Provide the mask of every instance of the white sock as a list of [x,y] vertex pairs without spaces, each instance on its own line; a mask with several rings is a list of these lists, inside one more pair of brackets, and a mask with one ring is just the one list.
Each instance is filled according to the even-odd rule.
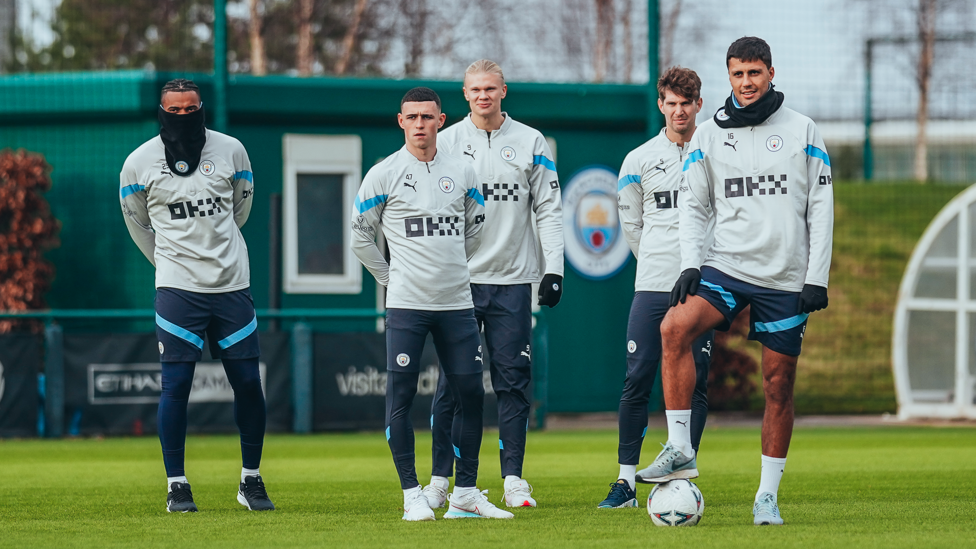
[[453,496],[457,497],[462,498],[466,496],[470,493],[479,489],[475,486],[476,487],[462,487],[455,485],[453,492]]
[[439,476],[432,476],[431,478],[430,485],[440,488],[446,491],[449,487],[449,480],[447,477]]
[[676,449],[680,451],[686,456],[693,456],[693,451],[691,441],[691,431],[690,427],[691,413],[691,409],[687,410],[666,410],[666,415],[668,426],[668,439]]
[[761,470],[761,478],[759,488],[757,492],[756,499],[762,494],[768,492],[772,493],[777,498],[779,485],[785,469],[786,458],[775,458],[762,455],[761,460],[762,465]]
[[421,493],[421,485],[413,488],[403,490],[404,498],[404,502],[405,504],[409,501],[416,497]]
[[250,476],[259,476],[259,469],[252,469],[242,468],[241,475],[241,480],[242,484],[245,480],[245,477]]
[[628,465],[620,464],[620,472],[618,476],[618,479],[626,480],[629,486],[632,490],[636,488],[635,487],[636,465]]
[[510,489],[513,484],[522,480],[520,477],[513,475],[507,475],[504,480],[504,488],[506,491]]
[[167,477],[167,484],[168,492],[171,492],[171,487],[174,482],[184,483],[188,483],[186,476],[178,476],[174,477]]

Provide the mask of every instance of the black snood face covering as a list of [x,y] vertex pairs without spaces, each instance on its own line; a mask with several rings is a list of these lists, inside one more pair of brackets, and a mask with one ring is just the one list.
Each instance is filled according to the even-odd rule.
[[160,124],[160,136],[164,145],[167,164],[175,175],[186,177],[194,173],[200,162],[202,150],[206,142],[205,114],[202,105],[199,109],[187,114],[178,114],[167,112],[160,106],[158,110],[158,120]]

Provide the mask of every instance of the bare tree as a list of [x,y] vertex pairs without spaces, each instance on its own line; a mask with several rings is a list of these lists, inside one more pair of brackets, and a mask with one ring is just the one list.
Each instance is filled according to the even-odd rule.
[[312,21],[314,4],[312,0],[297,0],[297,21],[298,37],[296,49],[296,68],[300,76],[311,76],[313,55]]
[[250,20],[248,26],[248,31],[250,50],[251,74],[258,76],[264,76],[267,72],[267,59],[264,42],[263,29],[263,4],[262,0],[249,0],[249,8]]
[[404,71],[407,76],[419,76],[425,52],[428,24],[430,13],[427,6],[427,0],[401,0],[400,9],[405,19],[404,24],[407,30],[405,37],[407,50],[407,59],[404,65]]
[[919,0],[918,8],[916,13],[918,38],[920,43],[920,51],[917,67],[917,82],[919,93],[918,106],[916,116],[917,129],[914,168],[914,180],[924,183],[928,178],[927,153],[927,139],[926,135],[928,116],[928,107],[929,91],[934,55],[937,9],[938,0]]
[[670,7],[666,8],[662,18],[660,20],[660,65],[661,69],[666,69],[674,64],[674,52],[679,18],[682,10],[683,4],[682,0],[674,0]]
[[614,9],[613,0],[594,0],[597,14],[596,29],[596,41],[593,60],[594,66],[594,81],[603,82],[607,77],[610,71],[614,29]]
[[342,75],[346,73],[352,54],[356,47],[356,42],[360,32],[360,28],[366,8],[367,0],[356,0],[352,21],[347,30],[342,43],[342,52],[335,66],[335,74]]
[[623,32],[624,57],[622,78],[625,83],[631,83],[634,63],[633,39],[631,23],[632,11],[632,0],[622,0],[621,5]]

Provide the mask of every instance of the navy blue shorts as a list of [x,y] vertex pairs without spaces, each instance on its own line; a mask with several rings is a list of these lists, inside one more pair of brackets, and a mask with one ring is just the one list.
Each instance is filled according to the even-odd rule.
[[472,309],[448,311],[429,311],[409,309],[387,309],[386,317],[387,371],[418,373],[427,333],[431,334],[440,364],[445,374],[480,374],[483,369],[483,358],[479,328]]
[[697,293],[724,315],[726,321],[716,328],[725,332],[739,313],[747,306],[751,305],[749,339],[758,341],[766,347],[776,352],[791,356],[800,356],[808,314],[798,314],[800,292],[789,292],[765,288],[735,279],[714,268],[705,266],[701,270],[701,284]]
[[248,289],[224,293],[200,293],[172,288],[158,288],[155,297],[156,327],[161,362],[196,362],[202,358],[204,335],[208,336],[212,356],[216,358],[237,359],[258,358],[260,354],[256,317],[252,298]]

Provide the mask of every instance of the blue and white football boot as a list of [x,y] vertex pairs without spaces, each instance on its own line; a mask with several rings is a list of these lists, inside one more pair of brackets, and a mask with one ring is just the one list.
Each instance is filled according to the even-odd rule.
[[637,471],[635,479],[637,483],[658,484],[680,479],[693,479],[698,477],[699,473],[697,469],[695,453],[692,449],[692,456],[687,456],[673,446],[670,440],[648,468]]
[[784,523],[778,508],[776,497],[773,493],[765,492],[758,496],[754,504],[753,512],[755,525],[783,525]]
[[616,509],[617,508],[633,508],[638,506],[635,490],[630,488],[629,484],[625,479],[620,479],[610,485],[611,489],[606,498],[598,504],[598,508]]

